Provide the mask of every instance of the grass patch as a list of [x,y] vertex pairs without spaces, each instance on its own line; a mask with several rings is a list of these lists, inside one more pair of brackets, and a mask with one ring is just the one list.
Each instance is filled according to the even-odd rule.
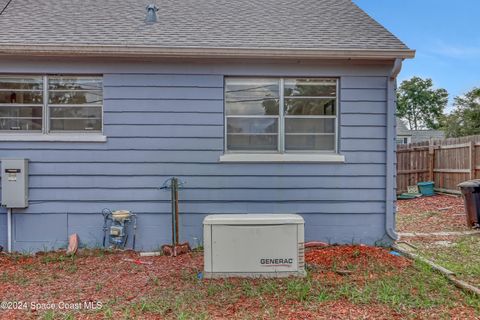
[[[395,274],[387,274],[372,280],[359,281],[344,281],[335,285],[328,284],[323,281],[313,278],[311,274],[304,278],[241,280],[230,280],[210,282],[203,282],[199,281],[187,291],[173,288],[169,290],[161,290],[158,294],[144,299],[128,309],[128,314],[134,314],[138,316],[149,314],[174,319],[208,319],[208,306],[216,305],[225,307],[243,299],[251,299],[257,302],[264,313],[274,316],[274,312],[269,305],[272,300],[280,304],[288,305],[294,302],[299,303],[309,309],[315,309],[315,306],[332,301],[345,300],[356,305],[384,305],[407,317],[412,310],[422,310],[427,312],[436,308],[447,311],[463,304],[470,306],[480,313],[480,303],[477,298],[463,293],[451,285],[445,278],[434,272],[426,265],[422,263],[416,263],[414,267],[408,268]],[[448,314],[443,315],[448,318]]]
[[422,255],[432,260],[446,268],[456,273],[456,275],[466,281],[478,286],[480,286],[480,237],[477,235],[469,235],[465,236],[459,237],[453,241],[451,246],[439,246],[423,243],[415,243]]
[[5,271],[4,270],[0,276],[0,282],[5,283],[12,283],[21,286],[25,286],[29,284],[30,283],[30,279],[24,275],[20,273],[10,273]]
[[313,286],[311,281],[307,278],[308,279],[292,279],[287,281],[286,286],[286,295],[287,299],[302,301],[310,300],[313,296]]
[[[312,266],[304,278],[250,279],[198,279],[197,274],[201,267],[201,255],[181,257],[186,261],[184,269],[179,269],[178,260],[168,257],[151,257],[152,265],[129,265],[121,262],[123,257],[131,257],[132,253],[118,254],[118,257],[102,258],[109,252],[93,251],[81,254],[75,258],[54,254],[46,254],[24,261],[29,267],[20,264],[14,273],[11,268],[0,272],[0,285],[7,283],[17,292],[15,296],[7,297],[14,299],[28,293],[30,298],[38,302],[61,301],[67,295],[82,300],[86,297],[97,297],[104,304],[101,310],[81,310],[72,312],[55,310],[40,312],[35,316],[46,319],[64,319],[86,317],[112,319],[138,319],[149,318],[172,319],[189,319],[232,318],[236,319],[281,318],[319,318],[329,310],[333,312],[344,305],[346,310],[352,308],[351,318],[366,314],[372,310],[387,318],[424,318],[426,314],[433,314],[435,318],[451,318],[451,313],[460,310],[468,315],[474,314],[471,318],[480,317],[480,302],[478,298],[464,293],[453,286],[443,277],[421,263],[412,264],[402,258],[394,257],[384,250],[372,248],[368,250],[361,247],[340,246],[330,248],[330,254],[320,250],[319,260],[308,260]],[[471,244],[466,247],[462,244],[457,247],[470,254]],[[102,274],[107,278],[99,277],[99,271],[110,271]],[[42,290],[47,285],[51,290]],[[69,287],[66,283],[77,284]],[[12,268],[9,260],[7,266]]]
[[46,254],[46,255],[40,257],[40,261],[45,264],[53,264],[65,262],[70,262],[74,263],[76,258],[74,255],[69,256],[65,255]]

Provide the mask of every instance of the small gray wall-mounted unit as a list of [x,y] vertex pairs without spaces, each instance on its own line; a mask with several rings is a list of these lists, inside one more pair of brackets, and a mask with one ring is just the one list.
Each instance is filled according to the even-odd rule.
[[7,208],[24,208],[28,207],[28,159],[1,159],[1,205]]
[[236,277],[271,277],[304,276],[304,221],[301,216],[293,214],[227,214],[223,215],[209,215],[204,220],[204,252],[205,278]]

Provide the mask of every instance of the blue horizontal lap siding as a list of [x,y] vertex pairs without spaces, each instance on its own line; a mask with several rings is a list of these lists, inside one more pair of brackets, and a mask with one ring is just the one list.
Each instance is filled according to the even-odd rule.
[[[272,202],[264,201],[213,201],[209,198],[202,201],[193,201],[186,199],[184,194],[180,193],[180,208],[181,214],[199,214],[242,213],[248,210],[252,213],[276,212],[280,213],[289,212],[297,212],[301,214],[314,214],[318,213],[325,214],[384,214],[385,201],[376,201],[365,198],[360,201],[351,201],[333,200],[323,201],[319,200],[303,201],[276,201]],[[45,202],[41,201],[33,204],[27,209],[15,209],[15,212],[22,215],[35,214],[43,214],[46,212],[54,214],[88,214],[99,215],[99,208],[107,208],[133,210],[138,214],[149,213],[170,214],[171,208],[169,201],[162,201],[157,199],[148,201],[135,202],[128,199],[113,202],[105,201],[53,201]],[[351,219],[357,219],[354,217],[348,217]]]
[[[201,173],[205,175],[256,176],[288,176],[293,177],[310,175],[311,176],[322,176],[327,175],[348,177],[378,175],[385,175],[384,165],[380,164],[352,164],[348,165],[334,164],[306,164],[302,165],[296,164],[237,164],[186,163],[126,163],[77,163],[69,162],[62,163],[58,161],[54,163],[39,163],[33,162],[30,164],[31,174],[74,176],[75,175],[127,175],[131,176],[142,175],[180,175],[187,176]],[[193,151],[190,153],[192,157],[198,152]]]
[[[372,189],[363,189],[361,193],[354,189],[346,189],[342,190],[332,189],[262,189],[260,193],[258,189],[243,188],[241,189],[183,189],[183,197],[189,201],[266,201],[270,202],[281,201],[328,201],[333,199],[339,201],[360,201],[366,199],[381,201],[385,198],[384,190]],[[170,195],[157,189],[116,189],[109,192],[96,189],[74,189],[54,188],[52,189],[32,189],[30,193],[30,200],[34,202],[37,201],[57,201],[61,200],[80,201],[148,201],[154,199],[160,201],[170,201]]]
[[168,113],[172,112],[179,113],[218,113],[223,107],[223,100],[193,100],[195,101],[187,100],[163,99],[164,100],[146,99],[140,100],[134,99],[128,100],[130,99],[114,100],[104,100],[104,112],[109,113]]
[[[181,236],[196,245],[194,238],[201,240],[201,221],[206,214],[289,212],[302,214],[306,218],[306,238],[336,242],[374,242],[384,235],[385,179],[386,67],[354,66],[350,68],[326,65],[318,69],[301,66],[275,67],[258,64],[258,76],[293,75],[341,76],[339,146],[346,159],[346,164],[255,164],[219,163],[219,157],[223,152],[223,75],[247,75],[256,73],[239,65],[191,66],[173,65],[158,69],[135,69],[131,64],[110,70],[105,65],[104,86],[104,132],[109,140],[105,143],[0,142],[0,157],[25,157],[30,159],[30,208],[15,210],[15,249],[20,250],[37,250],[47,246],[57,247],[65,244],[69,233],[78,232],[83,244],[100,246],[102,221],[100,213],[103,208],[128,209],[139,214],[137,248],[147,250],[155,249],[170,239],[170,213],[169,192],[157,189],[168,177],[177,176],[186,183],[180,192]],[[0,215],[0,229],[3,219],[4,215]]]
[[[198,175],[194,176],[188,176],[188,182],[185,183],[184,187],[197,189],[202,188],[227,188],[234,189],[239,188],[262,189],[329,189],[355,189],[368,187],[378,189],[384,188],[386,179],[382,176],[376,176],[356,177],[350,180],[335,176],[312,176],[306,175],[301,177],[301,179],[292,179],[288,176],[233,176],[235,177],[224,175],[217,176],[207,175]],[[155,188],[159,186],[159,181],[163,181],[169,178],[169,176],[155,176],[151,175],[143,176],[127,176],[123,175],[111,176],[72,176],[66,179],[62,176],[44,175],[30,175],[30,188],[90,188],[94,186],[97,188],[113,189],[122,188]],[[184,176],[179,178],[184,181]]]
[[154,99],[163,100],[168,99],[173,100],[223,100],[223,88],[193,87],[157,87],[153,86],[149,87],[138,87],[134,86],[116,87],[112,87],[104,86],[104,95],[106,100],[113,100],[128,99],[143,100],[145,99],[150,100]]
[[[181,149],[180,146],[167,147],[154,150],[138,148],[134,149],[89,150],[83,150],[83,152],[76,152],[65,156],[66,151],[70,150],[75,151],[75,149],[64,149],[62,150],[54,149],[32,150],[12,149],[5,152],[5,156],[24,157],[34,157],[38,160],[32,163],[53,163],[58,162],[59,156],[63,156],[61,162],[70,163],[131,163],[201,163],[206,164],[208,163],[217,164],[220,156],[223,152],[221,147],[204,143],[199,143],[195,146],[187,146]],[[348,150],[344,149],[343,153],[350,161],[358,164],[385,163],[385,155],[380,151],[376,153],[371,150],[367,152],[356,150]],[[196,153],[201,150],[200,154]],[[134,151],[129,153],[128,151]]]

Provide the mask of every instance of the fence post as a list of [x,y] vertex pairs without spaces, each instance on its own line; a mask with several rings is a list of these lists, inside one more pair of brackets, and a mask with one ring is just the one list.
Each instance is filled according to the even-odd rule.
[[470,179],[475,179],[476,162],[475,147],[475,141],[471,140],[473,141],[470,141],[470,149],[469,147],[470,155]]
[[428,167],[429,179],[430,181],[434,181],[434,176],[435,150],[431,140],[429,142],[428,162]]

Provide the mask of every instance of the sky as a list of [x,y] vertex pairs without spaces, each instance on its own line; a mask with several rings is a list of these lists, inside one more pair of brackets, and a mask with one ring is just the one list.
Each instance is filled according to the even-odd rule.
[[465,93],[475,87],[480,87],[480,0],[458,0],[454,1],[444,0],[352,0],[359,6],[384,26],[412,49],[416,50],[416,57],[412,60],[406,60],[398,79],[399,83],[414,76],[432,79],[435,87],[444,88],[450,93],[450,104],[446,111],[451,111],[454,97]]

